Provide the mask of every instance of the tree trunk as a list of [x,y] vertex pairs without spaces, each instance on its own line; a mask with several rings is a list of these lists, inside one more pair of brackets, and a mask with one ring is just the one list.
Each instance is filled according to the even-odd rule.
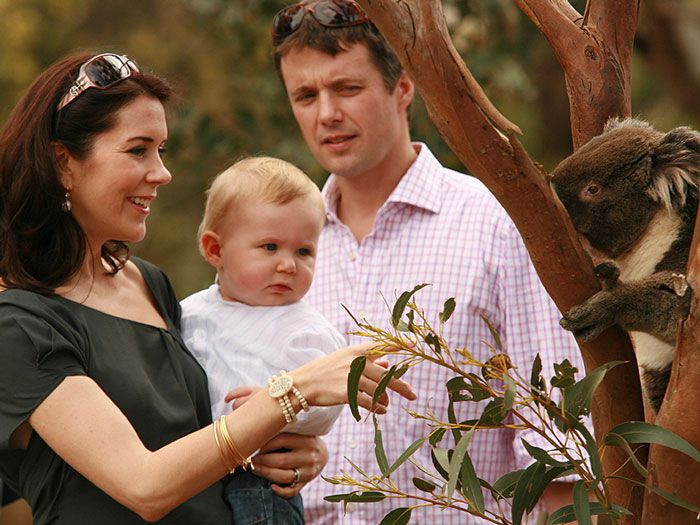
[[[454,48],[447,30],[440,0],[357,0],[385,36],[414,80],[436,127],[452,150],[472,173],[486,185],[509,213],[523,238],[544,286],[562,312],[583,301],[599,289],[588,257],[583,251],[565,211],[553,196],[543,172],[514,137],[521,132],[491,105]],[[578,15],[565,0],[515,0],[546,35],[565,71],[572,115],[572,131],[575,145],[582,144],[602,130],[603,124],[611,115],[629,115],[629,75],[631,42],[636,24],[637,1],[612,2],[617,13],[609,25],[598,7],[590,12],[596,22],[596,37],[591,36],[591,30],[573,24]],[[644,419],[636,361],[626,334],[620,328],[612,328],[593,343],[580,345],[587,371],[614,359],[630,362],[611,371],[597,391],[593,403],[593,419],[598,443],[609,429],[620,422]],[[623,523],[636,523],[642,513],[643,491],[618,480],[610,485],[612,500],[632,511],[636,517]],[[612,447],[602,458],[605,474],[615,473],[641,481],[635,470],[626,463],[626,454]],[[602,38],[612,30],[618,41],[607,43]],[[642,450],[639,461],[645,462],[646,456]],[[606,85],[613,78],[617,81],[611,86]]]
[[[700,247],[700,214],[696,219],[695,232],[690,252],[691,256],[688,267],[687,278],[693,296],[689,318],[683,323],[679,337],[670,381],[664,401],[656,419],[657,424],[674,432],[687,440],[700,450],[700,434],[698,430],[698,406],[700,406],[700,357],[698,353],[700,349],[700,294],[700,255],[697,251]],[[662,446],[652,445],[648,461],[649,478],[647,482],[700,507],[700,463],[689,459],[686,455]],[[697,523],[696,514],[674,505],[653,493],[649,492],[645,495],[643,518],[644,525],[659,525]]]

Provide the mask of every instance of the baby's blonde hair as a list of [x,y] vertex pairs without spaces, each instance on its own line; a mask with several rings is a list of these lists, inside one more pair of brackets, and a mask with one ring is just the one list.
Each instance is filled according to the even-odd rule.
[[207,191],[207,198],[203,219],[198,230],[198,238],[201,242],[203,232],[219,230],[223,219],[230,210],[244,203],[255,201],[280,204],[285,204],[301,197],[308,197],[313,201],[313,205],[318,206],[321,217],[325,216],[324,202],[317,186],[304,172],[292,164],[277,158],[260,156],[243,158],[235,163],[216,177]]

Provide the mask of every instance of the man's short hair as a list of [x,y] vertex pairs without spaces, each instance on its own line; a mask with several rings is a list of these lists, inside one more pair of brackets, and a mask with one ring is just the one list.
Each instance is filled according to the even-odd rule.
[[[325,27],[318,23],[313,16],[307,13],[300,25],[294,32],[284,37],[273,37],[273,53],[275,65],[279,76],[284,84],[281,68],[281,60],[290,50],[309,48],[314,49],[331,56],[335,56],[357,43],[365,45],[369,52],[372,61],[380,73],[389,92],[393,92],[402,73],[403,68],[398,58],[374,24],[370,22],[348,27]],[[309,4],[314,0],[305,0],[303,4]]]

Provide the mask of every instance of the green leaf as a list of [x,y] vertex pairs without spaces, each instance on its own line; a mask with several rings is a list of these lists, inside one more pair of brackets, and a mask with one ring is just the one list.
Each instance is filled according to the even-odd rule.
[[[467,451],[463,456],[460,474],[460,481],[462,489],[462,493],[470,503],[470,507],[477,510],[481,513],[485,511],[484,499],[479,480],[477,476],[472,462]],[[459,442],[465,441],[466,436]]]
[[645,443],[662,445],[683,453],[690,457],[696,461],[700,462],[700,452],[692,445],[688,441],[669,430],[653,424],[642,422],[627,422],[616,426],[608,432],[619,435],[629,443],[634,444],[641,443]]
[[397,368],[397,365],[394,365],[386,371],[382,376],[377,386],[373,395],[372,401],[372,405],[375,405],[379,399],[379,398],[385,391]]
[[550,456],[548,452],[538,447],[531,445],[523,439],[521,437],[521,441],[528,452],[532,458],[546,465],[562,467],[568,468],[572,468],[571,463],[559,461]]
[[456,304],[454,298],[449,298],[444,304],[442,313],[440,311],[439,318],[441,323],[447,322],[451,316],[455,309]]
[[586,444],[585,448],[588,455],[592,473],[593,473],[597,482],[603,479],[603,474],[601,462],[597,444],[595,440],[583,423],[576,421],[573,428],[583,436]]
[[465,434],[461,440],[457,443],[449,463],[448,483],[446,497],[447,495],[448,500],[451,499],[460,478],[460,474],[464,458],[467,456],[467,450],[470,440],[468,435],[474,432],[470,431]]
[[632,464],[644,479],[648,475],[648,471],[644,465],[642,465],[633,450],[624,438],[618,434],[610,432],[604,437],[604,444],[615,446],[622,448],[628,455]]
[[434,447],[435,446],[442,440],[446,431],[446,427],[442,427],[437,429],[430,434],[429,439],[429,444]]
[[374,442],[375,444],[375,454],[378,465],[383,476],[387,478],[388,463],[383,444],[382,435],[381,429],[379,428],[377,418],[375,414],[373,414],[373,420],[375,432]]
[[509,412],[505,407],[505,403],[503,398],[498,397],[489,402],[485,408],[479,420],[479,425],[488,426],[498,426],[505,418]]
[[450,450],[443,448],[435,447],[431,449],[431,457],[433,464],[440,475],[446,480],[448,480],[449,476],[448,472],[450,463]]
[[524,471],[524,469],[521,469],[507,473],[499,478],[492,486],[492,492],[494,499],[498,500],[501,499],[506,499],[512,497],[516,485],[520,477]]
[[386,498],[386,495],[380,492],[371,491],[359,493],[355,492],[344,494],[337,494],[323,497],[325,501],[334,502],[338,502],[342,501],[347,503],[354,502],[375,502],[380,501]]
[[424,340],[433,350],[436,355],[441,356],[442,349],[439,338],[437,335],[430,331],[428,334],[424,336]]
[[499,352],[503,351],[502,343],[499,335],[495,328],[486,315],[480,314],[482,319],[487,326],[493,338],[495,343],[495,347]]
[[387,477],[397,469],[421,447],[427,438],[425,436],[414,441],[397,459],[387,470],[387,471],[384,475]]
[[410,365],[404,364],[395,371],[394,376],[396,379],[400,379],[408,370]]
[[522,521],[522,517],[525,512],[531,512],[541,497],[543,492],[550,482],[557,478],[571,473],[571,469],[557,466],[549,467],[539,462],[535,462],[523,471],[514,489],[512,503],[512,521],[513,525],[519,525]]
[[504,404],[503,408],[506,413],[508,413],[511,411],[515,397],[517,387],[515,381],[509,376],[505,376],[503,380],[506,388],[504,394]]
[[530,378],[530,383],[533,388],[537,390],[544,390],[544,386],[541,375],[542,369],[542,363],[541,358],[539,352],[533,361],[533,365]]
[[522,521],[522,517],[526,510],[530,505],[533,499],[534,487],[537,479],[545,473],[546,466],[538,462],[535,462],[524,470],[518,480],[513,493],[512,506],[512,521],[513,525],[520,525]]
[[[576,520],[576,517],[573,505],[567,505],[553,512],[549,517],[546,525],[557,525],[572,522]],[[604,515],[608,513],[603,505],[598,502],[589,502],[589,510],[591,515]],[[618,518],[624,515],[632,516],[631,512],[625,508],[618,505],[612,505],[610,512],[611,516]]]
[[675,505],[690,511],[696,513],[700,514],[700,507],[688,502],[681,498],[658,487],[650,486],[646,486],[647,490],[650,490]]
[[575,373],[579,371],[577,368],[572,366],[569,360],[566,359],[560,363],[554,363],[553,367],[554,367],[555,374],[551,381],[552,386],[558,388],[562,389],[573,386],[575,383]]
[[473,374],[468,374],[466,378],[471,384],[467,383],[464,377],[458,376],[451,379],[446,383],[449,398],[454,401],[478,401],[489,398],[490,394],[485,390],[485,386],[479,378]]
[[352,414],[356,421],[360,421],[361,417],[359,412],[358,401],[357,402],[358,397],[359,383],[366,364],[366,356],[359,356],[352,361],[348,378],[347,390],[348,392],[348,403]]
[[624,361],[612,361],[597,368],[585,376],[582,380],[570,387],[564,388],[564,408],[567,413],[577,418],[581,415],[589,414],[594,392],[602,381],[609,370],[620,364],[624,363]]
[[416,292],[425,287],[429,285],[425,283],[416,286],[410,291],[404,291],[399,297],[394,306],[392,310],[392,324],[394,328],[397,328],[400,320],[407,305],[410,299]]
[[579,525],[592,525],[591,513],[588,498],[588,490],[583,480],[579,480],[574,484],[573,493],[573,503],[575,516]]
[[398,508],[391,511],[386,515],[384,517],[378,525],[406,525],[410,520],[412,509],[410,508]]
[[437,487],[437,485],[431,481],[416,477],[411,478],[415,487],[424,492],[432,493]]

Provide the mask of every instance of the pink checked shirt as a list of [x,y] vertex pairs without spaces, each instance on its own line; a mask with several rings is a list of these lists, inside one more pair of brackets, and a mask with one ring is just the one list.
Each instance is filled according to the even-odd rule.
[[[432,283],[415,295],[434,327],[445,300],[455,296],[457,306],[443,333],[452,346],[465,346],[484,361],[492,354],[482,341],[494,341],[480,315],[485,314],[497,327],[505,349],[522,375],[528,378],[535,353],[540,352],[545,372],[552,370],[552,363],[567,358],[583,372],[583,366],[573,338],[558,326],[559,313],[541,285],[518,233],[500,204],[477,179],[442,167],[426,146],[421,144],[419,156],[379,211],[372,232],[358,244],[350,230],[336,217],[337,187],[332,174],[323,190],[329,216],[321,236],[313,285],[308,298],[343,335],[356,327],[340,304],[344,304],[357,317],[363,317],[375,325],[388,327],[391,316],[382,295],[391,306],[398,295],[420,283]],[[418,394],[418,400],[410,403],[393,394],[388,413],[379,418],[388,460],[390,464],[416,439],[428,433],[423,423],[405,414],[404,407],[423,412],[428,407],[446,422],[447,397],[445,383],[454,375],[428,363],[413,368],[405,377]],[[319,477],[302,490],[307,522],[314,525],[339,523],[377,525],[390,508],[415,504],[417,500],[351,504],[343,515],[343,504],[323,502],[324,495],[352,491],[347,487],[330,485]],[[478,476],[492,483],[507,471],[525,467],[532,462],[520,442],[521,436],[534,444],[541,444],[532,436],[508,430],[477,431],[468,449]],[[374,452],[374,431],[371,419],[356,423],[347,408],[325,438],[331,457],[322,475],[331,477],[342,469],[354,473],[344,455],[369,473],[378,473]],[[458,510],[414,509],[411,524],[460,524],[481,522]],[[390,478],[408,493],[419,493],[411,479],[426,476],[408,461]],[[460,419],[478,418],[484,406],[460,402]],[[423,466],[434,471],[427,444],[413,456]],[[349,343],[360,342],[358,337],[348,336]]]

